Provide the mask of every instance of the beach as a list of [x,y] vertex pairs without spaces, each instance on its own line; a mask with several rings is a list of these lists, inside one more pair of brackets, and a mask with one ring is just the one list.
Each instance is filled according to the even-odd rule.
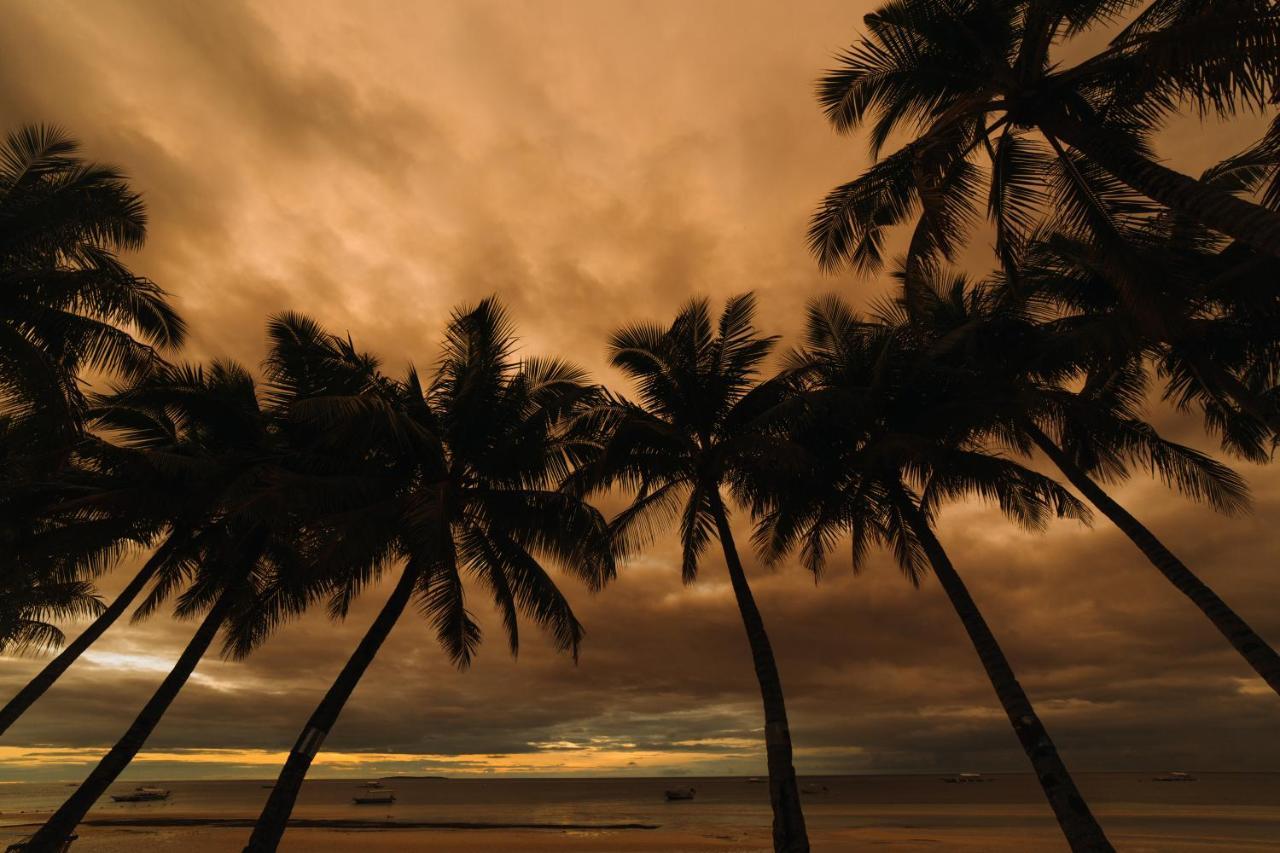
[[[359,789],[355,780],[309,781],[293,817],[302,825],[289,829],[282,851],[493,851],[766,851],[771,849],[766,785],[738,778],[684,779],[450,780],[386,780],[398,799],[393,806],[355,806],[350,797]],[[1003,773],[978,784],[948,784],[938,776],[859,776],[806,779],[805,809],[813,846],[818,852],[863,850],[1058,853],[1067,849],[1031,776]],[[1080,774],[1080,784],[1117,848],[1128,853],[1175,853],[1280,850],[1280,774],[1199,774],[1193,783],[1158,783],[1151,774]],[[74,853],[116,853],[144,850],[208,853],[240,850],[267,791],[262,781],[147,782],[172,788],[170,801],[144,804],[99,803],[80,830]],[[0,841],[7,844],[28,833],[70,788],[64,785],[22,783],[0,786]],[[666,803],[662,791],[675,784],[695,786],[699,793],[693,802]]]

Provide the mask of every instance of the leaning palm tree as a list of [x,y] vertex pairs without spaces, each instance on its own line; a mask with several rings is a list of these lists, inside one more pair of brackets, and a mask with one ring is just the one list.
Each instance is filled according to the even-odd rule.
[[655,523],[679,516],[683,552],[682,577],[686,584],[696,582],[701,555],[714,537],[718,538],[748,640],[764,708],[766,748],[773,819],[773,842],[775,851],[807,851],[809,846],[792,757],[792,745],[781,681],[771,645],[733,538],[722,489],[739,482],[754,465],[779,454],[780,445],[762,426],[779,400],[781,385],[757,383],[756,374],[777,340],[759,335],[753,324],[755,302],[751,294],[729,298],[717,324],[705,299],[684,305],[669,328],[641,323],[618,330],[610,338],[611,363],[636,381],[639,403],[613,396],[590,414],[605,441],[597,459],[578,473],[575,485],[583,489],[628,488],[637,492],[634,502],[611,523],[624,550],[641,548]]
[[[275,442],[300,470],[268,491],[244,475],[266,457],[265,433],[257,429],[246,405],[250,378],[235,366],[215,365],[212,371],[165,367],[121,392],[98,399],[89,412],[90,422],[103,432],[128,434],[131,446],[121,448],[94,436],[80,441],[70,464],[53,478],[53,493],[38,503],[22,495],[22,506],[35,507],[43,528],[9,552],[22,560],[28,574],[38,572],[83,583],[111,567],[125,547],[154,546],[154,551],[110,604],[70,643],[0,709],[0,735],[22,716],[138,599],[149,586],[181,565],[194,533],[221,513],[230,495],[247,511],[245,481],[258,493],[266,491],[294,511],[332,511],[355,498],[341,471],[316,464],[317,454],[304,457],[298,450],[314,443],[314,435],[279,415],[306,398],[354,393],[376,379],[378,362],[345,340],[326,334],[306,317],[287,315],[272,325],[272,382],[264,394]],[[257,624],[272,625],[272,619],[264,614]],[[237,640],[239,654],[248,653],[242,640]]]
[[[583,632],[568,602],[542,564],[549,558],[582,579],[590,589],[599,589],[614,573],[608,526],[595,508],[556,487],[590,448],[569,428],[573,415],[597,394],[580,369],[559,360],[516,359],[514,330],[497,301],[488,298],[471,309],[456,312],[446,331],[443,353],[432,382],[424,388],[414,370],[401,382],[380,381],[356,393],[329,395],[295,407],[293,418],[318,433],[323,451],[349,460],[345,467],[363,502],[314,525],[314,560],[331,588],[330,612],[343,617],[352,599],[394,563],[402,566],[390,596],[302,730],[279,775],[245,850],[257,852],[277,849],[311,762],[406,607],[413,603],[433,623],[441,646],[455,666],[467,667],[482,637],[465,604],[464,574],[479,580],[499,609],[512,654],[518,650],[518,616],[522,614],[548,631],[557,649],[576,655]],[[292,357],[304,360],[310,332],[302,332],[278,323],[274,335],[298,342]]]
[[29,853],[59,850],[82,818],[138,753],[221,630],[244,620],[243,613],[259,613],[278,576],[288,577],[287,588],[295,588],[299,562],[294,551],[294,524],[281,521],[250,500],[262,481],[276,479],[282,453],[249,373],[235,364],[217,363],[212,368],[172,367],[103,399],[97,420],[123,440],[115,455],[126,457],[129,473],[84,499],[110,512],[125,511],[148,517],[157,503],[172,502],[168,536],[159,553],[166,553],[134,618],[152,614],[166,599],[177,595],[176,615],[182,618],[202,617],[199,626],[173,667],[131,725],[80,786],[25,845]]
[[140,248],[147,234],[144,204],[117,169],[81,160],[77,142],[56,127],[28,126],[11,133],[0,147],[0,411],[10,415],[39,418],[45,443],[64,443],[79,434],[84,403],[77,379],[80,370],[93,369],[136,377],[155,363],[158,349],[174,349],[183,341],[185,326],[156,284],[132,274],[118,258],[119,251]]
[[852,533],[854,569],[859,569],[873,543],[888,545],[908,579],[917,586],[930,567],[957,612],[1072,850],[1094,853],[1113,849],[1090,810],[993,633],[933,530],[937,510],[947,501],[975,495],[997,504],[1005,514],[1025,527],[1038,530],[1051,515],[1087,518],[1087,511],[1053,481],[983,449],[983,434],[950,417],[954,391],[944,371],[923,377],[914,371],[911,340],[895,329],[862,321],[836,298],[810,305],[806,346],[789,357],[789,379],[797,385],[801,402],[786,429],[811,455],[806,476],[768,480],[753,489],[753,502],[761,520],[755,540],[770,559],[776,560],[798,546],[805,564],[819,576],[830,550],[842,533]]
[[[1010,298],[1007,290],[969,287],[958,277],[949,288],[923,292],[915,298],[913,311],[899,310],[890,321],[915,339],[922,373],[945,371],[952,377],[963,376],[969,387],[962,402],[951,406],[951,416],[982,427],[1007,446],[1025,454],[1035,449],[1045,454],[1073,486],[1128,537],[1152,565],[1203,613],[1273,690],[1280,694],[1280,655],[1149,529],[1107,492],[1102,483],[1119,481],[1136,469],[1147,469],[1171,487],[1228,515],[1244,511],[1248,505],[1247,485],[1235,472],[1202,453],[1162,438],[1141,416],[1149,376],[1140,362],[1099,358],[1080,344],[1082,334],[1074,322],[1036,324],[1024,301]],[[1085,337],[1097,333],[1086,325]]]
[[[1140,216],[1151,211],[1153,202],[1267,253],[1280,255],[1280,214],[1158,163],[1150,150],[1150,135],[1185,102],[1221,115],[1267,106],[1280,71],[1280,12],[1270,0],[1150,0],[1088,0],[1079,3],[1056,0],[894,0],[864,18],[867,32],[820,82],[817,97],[835,129],[848,133],[871,121],[870,146],[878,161],[859,177],[831,191],[810,222],[810,247],[825,268],[851,265],[869,271],[879,266],[885,230],[919,214],[910,245],[911,272],[928,267],[957,250],[984,201],[996,231],[998,252],[1007,266],[1046,209],[1053,210],[1062,227],[1094,233],[1112,229],[1117,209]],[[1144,7],[1102,50],[1073,65],[1055,60],[1056,44],[1106,25],[1140,5]],[[882,147],[902,129],[915,137],[895,152],[879,160]],[[989,182],[979,158],[990,164]]]

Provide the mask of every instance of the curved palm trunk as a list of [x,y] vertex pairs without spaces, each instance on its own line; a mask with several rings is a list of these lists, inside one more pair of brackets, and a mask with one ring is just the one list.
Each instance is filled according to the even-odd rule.
[[1208,185],[1162,165],[1126,147],[1114,144],[1107,134],[1082,122],[1063,117],[1049,117],[1039,122],[1041,130],[1065,142],[1144,195],[1215,230],[1270,254],[1280,256],[1280,214]]
[[417,569],[407,566],[393,592],[333,684],[311,716],[290,753],[282,769],[244,850],[248,853],[263,853],[276,850],[282,838],[306,775],[315,756],[354,690],[408,604],[418,579]]
[[105,611],[48,664],[0,710],[0,736],[29,709],[65,672],[132,604],[156,572],[158,564],[153,557],[142,568]]
[[1029,427],[1029,434],[1038,446],[1062,472],[1073,486],[1128,537],[1166,578],[1201,610],[1230,643],[1275,692],[1280,695],[1280,655],[1207,585],[1192,572],[1142,524],[1115,501],[1038,428]]
[[1077,788],[1067,768],[988,625],[925,518],[914,505],[904,501],[903,510],[913,531],[923,546],[935,574],[960,618],[1045,794],[1073,853],[1114,853],[1114,849]]
[[24,847],[24,853],[54,853],[61,850],[64,843],[95,802],[101,797],[141,749],[214,640],[230,609],[232,595],[229,591],[221,596],[204,619],[171,671],[125,733],[80,786],[48,820]]
[[750,646],[765,711],[765,728],[770,797],[773,814],[773,841],[775,853],[807,853],[809,846],[792,757],[792,746],[782,687],[771,645],[736,549],[724,506],[718,494],[712,493],[710,500],[733,588]]

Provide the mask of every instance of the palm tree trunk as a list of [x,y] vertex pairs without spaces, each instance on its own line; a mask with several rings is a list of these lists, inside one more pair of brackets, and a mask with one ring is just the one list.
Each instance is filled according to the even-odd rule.
[[226,592],[216,602],[204,619],[172,669],[125,733],[80,786],[48,820],[24,847],[24,853],[56,853],[89,810],[114,782],[141,749],[212,643],[231,606],[232,592]]
[[65,672],[131,605],[154,575],[159,565],[153,556],[142,568],[105,611],[87,627],[84,631],[50,662],[0,710],[0,735],[4,734],[10,726],[60,678]]
[[1059,116],[1045,118],[1039,122],[1041,131],[1066,143],[1142,194],[1210,228],[1275,256],[1280,256],[1280,214],[1208,185],[1153,161],[1123,144],[1117,144],[1109,134],[1085,123]]
[[987,623],[924,516],[911,500],[902,500],[901,505],[910,526],[923,547],[936,576],[958,614],[1033,769],[1073,853],[1113,853],[1114,849],[1077,788],[1067,768]]
[[806,853],[810,850],[793,761],[792,746],[782,687],[771,645],[737,552],[725,509],[718,492],[712,491],[710,501],[732,585],[750,646],[764,707],[766,743],[770,796],[773,813],[773,840],[775,853]]
[[1030,425],[1028,432],[1036,444],[1062,472],[1073,486],[1128,537],[1169,581],[1198,607],[1273,690],[1280,694],[1280,655],[1207,585],[1192,572],[1142,524],[1115,501],[1038,428]]
[[306,775],[315,756],[365,672],[410,601],[419,576],[416,566],[410,564],[406,568],[391,595],[303,729],[282,769],[244,850],[248,853],[265,853],[276,850],[282,838]]

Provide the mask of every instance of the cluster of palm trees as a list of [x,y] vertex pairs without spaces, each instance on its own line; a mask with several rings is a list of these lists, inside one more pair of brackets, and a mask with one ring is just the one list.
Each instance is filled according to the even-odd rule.
[[[688,301],[669,324],[633,324],[609,338],[610,361],[634,381],[632,397],[599,386],[573,363],[517,356],[511,321],[493,298],[454,312],[429,376],[387,374],[374,357],[304,316],[283,313],[268,323],[269,354],[259,375],[233,362],[174,363],[185,328],[156,285],[131,273],[117,257],[145,238],[144,207],[116,170],[84,162],[61,131],[30,127],[11,134],[0,155],[0,536],[0,652],[64,648],[0,713],[0,736],[124,613],[143,619],[172,601],[175,615],[198,625],[175,665],[110,752],[27,844],[28,851],[55,851],[132,759],[213,643],[229,658],[245,658],[286,621],[318,605],[340,620],[356,596],[390,574],[390,596],[300,732],[245,850],[276,850],[310,764],[386,637],[411,604],[432,625],[448,658],[465,668],[482,640],[464,591],[476,583],[497,608],[514,654],[522,616],[541,626],[558,649],[576,655],[584,632],[547,567],[553,564],[598,590],[666,524],[677,528],[685,583],[695,582],[706,549],[719,542],[760,686],[776,851],[808,851],[781,677],[732,532],[735,511],[752,522],[754,550],[769,564],[794,554],[817,577],[840,541],[851,540],[855,571],[882,544],[914,585],[932,573],[953,605],[1073,852],[1113,850],[935,530],[948,501],[983,499],[1026,528],[1099,514],[1115,524],[1280,695],[1280,655],[1104,488],[1140,471],[1223,513],[1247,511],[1246,483],[1216,458],[1161,437],[1145,418],[1154,395],[1200,418],[1225,453],[1257,462],[1272,458],[1280,422],[1280,120],[1261,141],[1193,179],[1154,161],[1149,138],[1184,105],[1224,115],[1271,105],[1280,73],[1280,12],[1265,0],[896,0],[866,18],[866,33],[820,82],[819,99],[839,131],[870,124],[873,152],[907,129],[913,138],[830,195],[812,219],[810,247],[825,268],[880,269],[888,229],[915,219],[904,256],[896,263],[897,295],[860,313],[836,296],[811,301],[801,344],[775,358],[778,340],[756,330],[752,295],[733,296],[717,314],[706,300]],[[997,269],[979,280],[947,270],[976,227],[984,195]],[[109,605],[95,594],[93,580],[135,548],[150,556]],[[1056,61],[1060,44],[1128,16],[1102,50],[1071,66]],[[626,508],[607,520],[591,501],[606,492],[631,496]],[[89,617],[89,627],[68,643],[55,623]],[[84,394],[84,375],[113,377],[110,392]],[[1042,455],[1075,492],[1026,463]]]

